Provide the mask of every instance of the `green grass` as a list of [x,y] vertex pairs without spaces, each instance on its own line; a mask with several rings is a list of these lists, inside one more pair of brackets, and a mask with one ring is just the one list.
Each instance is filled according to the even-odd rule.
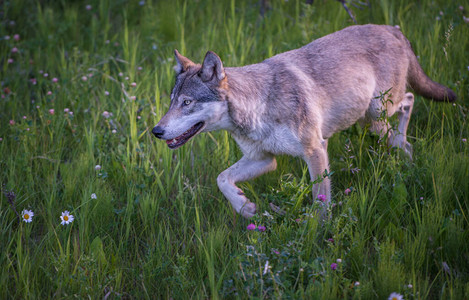
[[[226,132],[204,133],[177,151],[170,151],[164,142],[156,140],[149,132],[168,108],[173,80],[173,48],[200,63],[208,49],[217,52],[228,67],[258,62],[274,54],[293,49],[353,23],[338,1],[317,1],[310,7],[299,1],[273,1],[264,18],[259,15],[259,1],[146,1],[142,7],[138,1],[33,1],[19,0],[2,2],[0,32],[1,73],[0,125],[0,183],[4,183],[0,200],[0,298],[104,298],[227,298],[386,299],[393,291],[415,299],[468,299],[469,293],[469,160],[468,91],[469,24],[463,22],[463,15],[469,16],[468,1],[372,1],[371,8],[352,8],[360,24],[372,23],[398,25],[411,42],[427,75],[453,89],[459,97],[456,105],[434,103],[417,96],[408,136],[414,148],[414,161],[408,161],[400,151],[390,151],[374,136],[356,126],[333,136],[329,141],[334,206],[331,219],[321,225],[314,216],[306,165],[299,158],[279,157],[279,170],[241,185],[250,199],[256,202],[260,213],[251,221],[268,229],[264,232],[245,230],[250,221],[237,216],[216,186],[216,175],[242,157],[235,143]],[[35,214],[32,223],[19,222],[12,205],[20,212],[30,208]],[[62,227],[59,216],[67,209],[75,216],[75,222]],[[283,217],[269,209],[269,201],[288,211]],[[13,191],[12,204],[7,201],[6,191]],[[336,271],[329,267],[340,258]],[[113,114],[105,119],[104,110]],[[343,191],[352,188],[348,197]],[[63,112],[67,107],[74,115]]]

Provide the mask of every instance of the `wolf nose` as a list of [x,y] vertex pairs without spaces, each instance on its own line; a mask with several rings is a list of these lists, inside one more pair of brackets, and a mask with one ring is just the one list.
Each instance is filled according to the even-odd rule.
[[154,137],[160,138],[164,135],[164,131],[161,127],[157,126],[155,126],[152,131],[152,133],[156,136]]

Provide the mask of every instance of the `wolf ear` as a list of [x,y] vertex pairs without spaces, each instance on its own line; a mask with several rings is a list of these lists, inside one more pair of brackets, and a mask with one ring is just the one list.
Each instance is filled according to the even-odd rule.
[[225,74],[222,62],[219,56],[213,52],[212,51],[208,51],[204,59],[200,73],[202,80],[206,82],[212,80],[220,81],[225,78]]
[[175,71],[179,74],[186,71],[188,68],[195,65],[195,63],[190,60],[179,53],[178,50],[175,49],[174,51],[175,57],[177,64],[174,68]]

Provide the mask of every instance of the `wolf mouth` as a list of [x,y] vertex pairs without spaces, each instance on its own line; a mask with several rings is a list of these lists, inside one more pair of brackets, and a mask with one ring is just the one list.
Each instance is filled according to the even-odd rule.
[[204,125],[204,122],[199,122],[193,126],[185,132],[179,136],[173,139],[167,140],[166,141],[167,144],[170,149],[175,149],[183,145],[187,142],[194,136],[198,133],[200,132]]

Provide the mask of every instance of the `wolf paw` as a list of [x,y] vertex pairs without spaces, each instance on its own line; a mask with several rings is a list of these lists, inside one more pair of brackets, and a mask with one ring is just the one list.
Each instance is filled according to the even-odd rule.
[[240,213],[243,217],[248,218],[248,219],[253,217],[256,213],[256,206],[254,203],[250,202],[246,202],[244,206],[241,208]]

